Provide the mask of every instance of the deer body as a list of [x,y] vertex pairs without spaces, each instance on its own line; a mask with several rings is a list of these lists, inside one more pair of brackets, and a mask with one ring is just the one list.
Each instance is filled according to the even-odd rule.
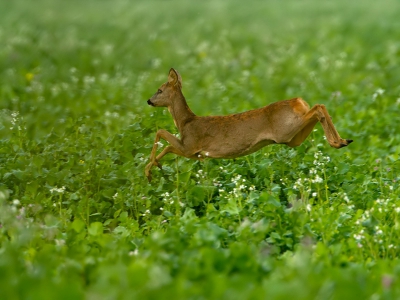
[[[192,159],[201,159],[205,157],[216,158],[233,158],[250,154],[270,144],[285,144],[291,147],[299,146],[310,133],[317,122],[321,122],[323,128],[328,141],[332,147],[339,148],[346,146],[353,141],[340,138],[324,105],[317,104],[312,109],[302,98],[297,98],[276,102],[264,107],[240,113],[223,116],[207,116],[203,117],[197,116],[190,110],[181,91],[182,81],[177,71],[171,69],[169,73],[168,82],[162,85],[154,96],[148,100],[148,104],[154,106],[163,106],[168,108],[180,133],[180,139],[165,130],[158,130],[150,157],[150,163],[146,166],[145,173],[149,180],[151,180],[151,167],[156,166],[161,167],[158,162],[166,153],[172,153]],[[157,143],[161,138],[169,142],[169,145],[156,157]]]

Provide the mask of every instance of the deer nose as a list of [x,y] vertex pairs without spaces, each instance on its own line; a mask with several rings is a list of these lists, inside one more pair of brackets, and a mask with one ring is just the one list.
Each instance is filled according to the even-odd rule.
[[155,105],[151,102],[150,98],[149,100],[147,100],[148,105],[154,106]]

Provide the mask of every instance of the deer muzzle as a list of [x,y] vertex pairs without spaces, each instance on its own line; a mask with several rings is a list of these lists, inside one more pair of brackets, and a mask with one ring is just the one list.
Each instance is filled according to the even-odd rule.
[[154,102],[153,104],[150,99],[148,100],[147,101],[148,105],[154,106]]

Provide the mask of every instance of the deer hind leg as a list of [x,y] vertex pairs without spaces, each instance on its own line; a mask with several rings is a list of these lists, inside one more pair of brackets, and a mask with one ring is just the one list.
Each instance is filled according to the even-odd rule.
[[[151,181],[151,168],[154,166],[161,168],[159,161],[162,157],[168,153],[174,153],[178,155],[188,157],[186,153],[185,148],[181,141],[169,132],[165,130],[157,130],[156,136],[150,156],[150,163],[146,165],[145,170],[145,174],[149,181]],[[162,152],[157,156],[156,153],[158,147],[158,143],[160,139],[166,140],[170,145],[164,148]]]
[[342,139],[337,131],[325,106],[323,105],[317,104],[308,111],[303,117],[303,122],[299,129],[291,140],[290,142],[286,143],[288,146],[293,147],[299,146],[309,135],[316,124],[316,123],[320,122],[323,128],[326,137],[328,142],[332,147],[337,148],[341,148],[346,146],[352,142],[353,140]]

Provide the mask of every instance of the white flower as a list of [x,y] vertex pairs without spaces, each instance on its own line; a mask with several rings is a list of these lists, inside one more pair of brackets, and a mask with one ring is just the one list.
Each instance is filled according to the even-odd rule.
[[311,181],[314,183],[322,183],[323,181],[323,180],[319,175],[315,175],[317,176]]
[[61,239],[55,239],[55,242],[57,246],[64,246],[65,244],[65,240]]
[[15,206],[19,206],[20,205],[20,201],[18,199],[14,199],[12,202],[13,205]]
[[139,253],[138,249],[133,250],[135,251],[131,251],[129,252],[129,256],[137,256]]
[[385,91],[384,89],[380,88],[378,88],[375,92],[372,97],[374,102],[375,100],[378,96],[378,95],[382,95]]
[[240,178],[241,180],[241,175],[239,174],[231,180],[233,181],[231,182],[235,183],[239,182]]
[[356,235],[358,234],[354,234],[353,237],[359,242],[365,237],[361,234]]
[[56,188],[51,188],[50,191],[52,193],[57,192],[63,194],[66,188],[65,187],[65,186],[60,187],[62,188],[58,188],[54,187]]

